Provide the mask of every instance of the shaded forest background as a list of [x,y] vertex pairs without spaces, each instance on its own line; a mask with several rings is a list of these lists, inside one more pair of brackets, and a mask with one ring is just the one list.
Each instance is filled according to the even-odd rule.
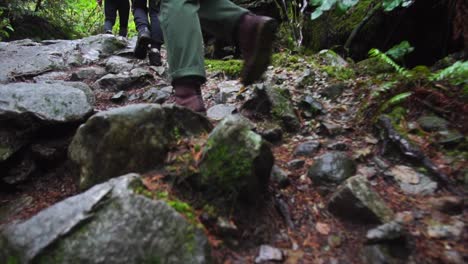
[[[408,41],[414,49],[405,59],[405,66],[430,65],[447,55],[467,50],[468,28],[468,6],[465,0],[387,0],[312,0],[308,1],[264,0],[236,0],[233,1],[257,13],[275,17],[282,22],[278,48],[285,48],[297,52],[312,53],[327,48],[356,60],[363,60],[372,47],[384,51],[403,41]],[[101,33],[104,18],[102,7],[98,6],[95,0],[0,0],[0,38],[7,41],[28,38],[36,40],[53,39],[74,39]],[[129,28],[129,38],[136,34],[135,25],[131,16]],[[224,54],[217,52],[218,57]],[[114,29],[118,28],[118,22]]]

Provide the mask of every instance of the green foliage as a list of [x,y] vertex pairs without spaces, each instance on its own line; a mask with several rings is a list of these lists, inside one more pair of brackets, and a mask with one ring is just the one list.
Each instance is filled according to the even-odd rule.
[[404,57],[405,56],[413,51],[414,51],[414,47],[412,47],[408,41],[402,41],[402,42],[394,46],[386,52],[384,53],[397,61],[402,61]]
[[294,55],[293,53],[292,55],[290,51],[281,51],[283,52],[273,54],[272,57],[272,65],[276,67],[280,67],[292,69],[298,69],[302,67],[303,67],[303,61],[307,60],[308,59],[303,57],[305,56]]
[[468,61],[458,61],[452,65],[433,74],[430,78],[431,81],[435,81],[448,80],[451,84],[458,85],[462,85],[467,88],[468,84]]
[[10,33],[14,31],[13,27],[11,26],[10,19],[5,14],[5,12],[6,8],[2,7],[0,7],[0,41],[4,38],[8,38],[10,34]]
[[221,71],[222,72],[227,75],[232,77],[236,77],[239,76],[243,65],[241,60],[205,60],[205,64],[208,71],[213,72]]
[[404,93],[400,93],[394,96],[384,103],[380,109],[379,112],[382,112],[386,110],[391,106],[397,105],[401,103],[406,100],[406,99],[412,95],[412,92],[402,92]]
[[377,89],[373,90],[371,94],[371,98],[376,98],[380,96],[381,94],[386,92],[396,87],[396,86],[398,82],[396,81],[390,81],[386,82],[382,83],[384,84],[379,85]]
[[[16,20],[21,22],[23,17],[40,17],[52,25],[60,31],[67,32],[68,38],[79,38],[104,32],[103,31],[104,17],[104,12],[103,7],[99,7],[96,0],[48,0],[38,1],[26,0],[22,1],[18,0],[12,0],[6,7],[10,15],[10,19]],[[132,16],[130,16],[129,23],[129,36],[135,35],[136,31]],[[117,18],[117,25],[113,28],[118,29],[119,22]],[[0,35],[2,31],[1,20],[0,20]],[[33,30],[40,30],[38,29],[30,29]]]
[[414,1],[415,0],[383,0],[382,3],[383,10],[388,12],[393,10],[398,7],[407,7],[411,5]]
[[309,4],[316,7],[315,11],[311,14],[311,19],[313,20],[319,17],[324,13],[322,12],[329,11],[333,7],[336,5],[340,11],[345,11],[359,2],[359,0],[309,0]]
[[388,64],[393,67],[396,71],[396,72],[405,77],[410,77],[410,74],[408,70],[403,67],[402,67],[399,65],[389,57],[389,56],[377,49],[374,48],[369,51],[369,53],[370,57],[374,57],[377,58],[383,62],[384,62]]
[[[355,5],[360,1],[358,0],[309,0],[309,5],[316,7],[315,11],[311,15],[311,19],[313,20],[321,16],[323,12],[331,10],[335,5],[339,11],[344,12]],[[381,1],[377,1],[377,4],[381,5],[382,9],[387,12],[391,11],[398,7],[407,7],[411,5],[415,0],[383,0]]]
[[285,46],[293,50],[299,49],[301,47],[303,39],[303,33],[302,31],[304,23],[304,15],[305,7],[297,1],[293,1],[275,0],[277,7],[280,12],[281,19],[283,22],[280,26],[280,36],[283,36],[280,39],[281,42],[285,42]]

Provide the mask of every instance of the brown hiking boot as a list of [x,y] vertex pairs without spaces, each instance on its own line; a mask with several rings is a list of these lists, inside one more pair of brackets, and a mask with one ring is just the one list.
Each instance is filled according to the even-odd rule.
[[183,106],[190,109],[195,112],[205,113],[206,111],[201,93],[200,85],[196,82],[187,81],[183,82],[174,82],[173,86],[175,91],[175,103],[178,105]]
[[271,61],[272,45],[277,28],[277,23],[273,18],[262,16],[257,16],[251,13],[247,13],[241,17],[238,28],[237,37],[238,42],[244,61],[244,65],[241,74],[241,82],[246,86],[251,84],[260,78],[267,68]]

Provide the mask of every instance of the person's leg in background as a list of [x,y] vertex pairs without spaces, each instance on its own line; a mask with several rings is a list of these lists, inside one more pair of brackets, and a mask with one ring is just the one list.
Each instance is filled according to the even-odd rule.
[[151,65],[158,66],[162,65],[160,50],[163,43],[163,35],[158,16],[159,12],[159,2],[157,5],[155,1],[149,0],[149,15],[151,22],[151,37],[152,39],[151,48],[148,55],[149,59]]
[[276,28],[276,22],[271,18],[255,16],[245,9],[241,8],[227,0],[162,0],[161,7],[160,20],[168,53],[169,70],[175,92],[176,103],[198,112],[206,112],[201,94],[201,85],[206,81],[204,63],[203,43],[201,25],[208,31],[212,33],[217,37],[224,38],[239,44],[244,54],[245,61],[243,83],[250,84],[254,79],[258,79],[267,67],[271,53],[271,45]]
[[128,32],[128,22],[130,9],[130,5],[129,0],[118,0],[118,5],[119,21],[120,25],[119,32],[119,36],[126,37]]
[[135,22],[138,33],[138,37],[134,52],[135,57],[139,59],[145,59],[147,55],[150,43],[151,43],[151,33],[149,28],[150,26],[148,18],[148,13],[147,0],[133,0],[132,4],[132,8]]
[[104,12],[105,16],[104,31],[107,34],[112,34],[112,29],[115,23],[117,14],[117,5],[115,0],[105,0],[104,3]]

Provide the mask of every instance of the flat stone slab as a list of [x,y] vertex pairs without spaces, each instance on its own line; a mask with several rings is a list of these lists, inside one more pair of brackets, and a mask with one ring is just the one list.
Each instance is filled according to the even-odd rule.
[[5,85],[0,85],[0,119],[21,118],[21,116],[26,114],[31,115],[41,120],[49,122],[73,122],[81,120],[93,112],[93,98],[90,97],[91,92],[86,84],[76,83],[56,82],[58,83],[13,83]]

